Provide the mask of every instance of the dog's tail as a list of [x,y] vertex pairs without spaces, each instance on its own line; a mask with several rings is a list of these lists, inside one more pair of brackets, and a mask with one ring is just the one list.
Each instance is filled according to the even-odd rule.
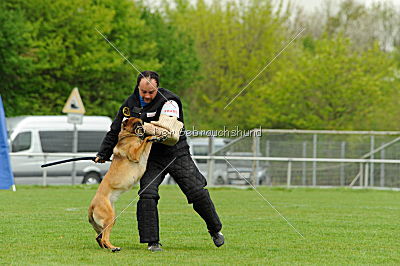
[[92,205],[89,207],[88,214],[88,219],[89,223],[93,226],[94,230],[99,234],[101,233],[103,229],[102,226],[97,223],[96,222],[93,216],[94,211],[94,207]]

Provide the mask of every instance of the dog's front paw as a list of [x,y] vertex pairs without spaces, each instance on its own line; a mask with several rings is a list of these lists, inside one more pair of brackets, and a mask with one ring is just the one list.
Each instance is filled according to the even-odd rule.
[[150,142],[157,143],[165,141],[167,138],[167,136],[153,136],[149,138],[148,137],[147,142]]
[[157,142],[158,138],[159,137],[153,136],[149,136],[151,137],[147,137],[146,142]]

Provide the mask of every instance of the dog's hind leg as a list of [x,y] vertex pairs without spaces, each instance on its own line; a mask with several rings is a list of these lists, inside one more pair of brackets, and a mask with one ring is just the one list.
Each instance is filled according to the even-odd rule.
[[112,228],[113,224],[114,226],[114,221],[113,223],[112,220],[108,224],[104,231],[103,236],[103,237],[102,241],[104,246],[106,246],[106,248],[110,249],[114,252],[119,251],[122,249],[119,247],[117,247],[111,244],[110,240],[110,236]]
[[102,213],[103,210],[100,211],[101,208],[98,205],[97,207],[91,206],[89,209],[89,213],[88,215],[89,221],[96,232],[97,233],[96,240],[96,241],[100,247],[101,248],[107,248],[103,245],[102,241],[103,234],[103,218],[102,220],[99,216],[99,213]]
[[103,224],[104,230],[103,230],[101,242],[104,247],[112,250],[114,252],[119,251],[122,249],[120,247],[116,247],[110,243],[110,236],[112,228],[115,223],[115,215],[114,210],[110,202],[107,202],[107,217],[103,220]]

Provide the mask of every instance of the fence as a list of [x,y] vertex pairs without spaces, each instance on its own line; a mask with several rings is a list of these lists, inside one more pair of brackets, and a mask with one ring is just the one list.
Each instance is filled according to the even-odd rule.
[[[217,184],[245,184],[277,186],[351,186],[400,188],[400,136],[400,132],[348,131],[317,131],[295,130],[263,130],[256,134],[252,134],[233,139],[225,139],[226,145],[216,150],[213,145],[215,138],[210,136],[205,140],[209,150],[208,155],[200,156],[196,154],[196,150],[192,147],[193,158],[198,162],[199,168],[207,178],[210,185]],[[11,153],[11,157],[16,156],[42,156],[44,164],[50,154]],[[45,167],[42,176],[44,185],[46,185],[47,172]],[[61,157],[73,157],[77,154],[57,154]]]
[[[343,186],[356,185],[372,187],[400,187],[400,140],[400,132],[361,131],[285,130],[260,130],[261,134],[252,134],[229,141],[227,145],[217,151],[210,153],[206,159],[211,161],[211,170],[213,164],[227,160],[235,167],[235,163],[240,166],[240,162],[252,158],[252,166],[251,180],[254,184],[277,185],[313,186]],[[260,169],[264,169],[266,177],[260,183],[257,176]],[[208,176],[210,181],[214,179],[212,171],[208,171]],[[247,153],[244,157],[228,156]]]

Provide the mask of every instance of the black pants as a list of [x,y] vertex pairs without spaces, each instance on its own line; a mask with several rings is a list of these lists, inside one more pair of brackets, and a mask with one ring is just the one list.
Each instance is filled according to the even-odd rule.
[[[140,182],[140,188],[139,192],[140,198],[137,204],[137,216],[140,241],[142,243],[159,242],[159,224],[157,204],[159,199],[158,188],[167,173],[172,176],[186,196],[189,204],[193,204],[194,209],[203,219],[207,226],[208,230],[216,232],[220,231],[222,227],[221,223],[207,189],[204,188],[207,184],[206,180],[194,163],[188,150],[184,148],[179,150],[174,154],[166,156],[158,156],[154,154],[150,155],[146,171]],[[176,157],[175,161],[165,169],[164,168]]]

